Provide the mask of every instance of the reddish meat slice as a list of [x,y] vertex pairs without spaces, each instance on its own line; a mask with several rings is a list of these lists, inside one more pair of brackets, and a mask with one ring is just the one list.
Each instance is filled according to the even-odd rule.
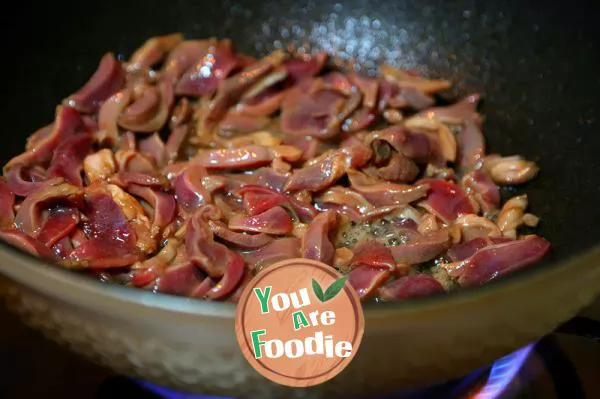
[[433,98],[417,88],[411,87],[403,87],[400,94],[410,108],[417,110],[422,110],[432,106],[435,102],[434,98]]
[[131,284],[137,287],[142,287],[147,286],[156,281],[159,276],[163,274],[165,270],[172,261],[178,263],[185,260],[182,258],[175,260],[182,249],[181,241],[172,237],[167,239],[159,252],[155,255],[143,261],[132,265],[131,278]]
[[86,134],[80,134],[67,139],[58,146],[54,153],[48,172],[48,177],[60,177],[76,186],[81,187],[83,186],[82,174],[84,158],[92,151],[93,136]]
[[278,87],[269,87],[259,94],[256,95],[243,101],[236,106],[237,111],[242,114],[253,117],[263,117],[270,116],[278,110],[285,96],[285,91],[280,90]]
[[75,93],[63,101],[64,105],[72,107],[83,113],[93,113],[97,111],[103,102],[116,92],[121,89],[125,82],[125,73],[120,63],[112,53],[107,53],[102,58],[96,71],[80,90]]
[[[47,180],[47,170],[39,166],[29,167],[19,164],[9,169],[5,174],[7,184],[14,193],[19,196],[25,197],[27,196],[44,185],[48,184]],[[63,179],[52,179],[57,181]]]
[[351,187],[356,191],[361,194],[372,204],[376,206],[382,206],[408,204],[421,198],[427,195],[428,185],[424,183],[412,186],[396,184],[371,178],[360,172],[353,170],[349,170],[348,175]]
[[208,277],[202,281],[202,282],[192,289],[189,295],[190,297],[195,298],[204,298],[206,297],[208,292],[215,287],[217,283],[212,278]]
[[394,270],[396,263],[390,249],[379,243],[374,241],[362,241],[353,248],[354,255],[350,262],[350,268],[365,267],[388,270]]
[[288,202],[287,198],[283,195],[266,188],[259,186],[248,185],[241,188],[237,193],[243,197],[244,208],[250,216],[255,216],[277,206],[287,204]]
[[190,164],[180,173],[173,179],[172,185],[174,189],[176,199],[178,204],[184,212],[188,213],[192,212],[200,206],[212,202],[211,193],[207,190],[203,184],[203,182],[208,176],[205,169],[201,166],[196,164]]
[[274,190],[278,192],[284,192],[283,188],[290,174],[288,173],[280,173],[271,168],[264,167],[258,169],[250,174],[245,176],[250,176],[249,184],[256,184]]
[[245,272],[244,260],[239,253],[230,251],[230,260],[226,269],[224,276],[219,280],[217,284],[206,293],[206,297],[210,299],[216,299],[214,300],[225,299],[230,294],[234,292],[242,280]]
[[225,223],[218,221],[209,221],[209,225],[213,233],[222,240],[242,248],[255,249],[264,246],[273,241],[274,238],[264,233],[251,234],[235,232],[229,229]]
[[147,40],[142,46],[137,49],[131,57],[129,62],[128,69],[135,70],[152,67],[159,63],[171,50],[183,41],[183,36],[178,33],[153,37]]
[[382,167],[378,168],[377,172],[378,176],[384,180],[394,182],[409,183],[414,181],[417,177],[420,171],[417,165],[411,160],[402,154],[400,153],[394,153],[391,157],[387,165]]
[[479,117],[477,113],[477,107],[480,100],[480,94],[471,94],[460,101],[454,104],[448,106],[436,107],[427,109],[418,114],[417,116],[423,116],[429,118],[435,118],[442,122],[452,124],[458,124],[470,121],[474,121],[479,122]]
[[340,144],[340,148],[342,153],[346,154],[346,164],[350,167],[355,169],[360,168],[364,166],[368,163],[372,156],[373,152],[370,147],[366,145],[360,140],[354,136],[352,136],[347,139],[343,140]]
[[296,191],[300,190],[319,191],[332,185],[346,173],[346,155],[341,151],[333,151],[318,162],[300,169],[295,170],[284,186],[284,191]]
[[299,149],[302,151],[302,158],[299,160],[303,162],[316,158],[320,143],[319,140],[313,138],[309,136],[300,137],[292,136],[285,136],[283,143],[287,145],[290,145]]
[[80,220],[80,215],[78,209],[68,208],[60,208],[51,212],[36,237],[40,242],[49,248],[53,246],[65,237],[69,236],[75,229]]
[[429,193],[426,199],[422,201],[419,205],[440,218],[447,223],[455,220],[461,215],[475,213],[475,210],[472,205],[463,189],[457,184],[447,181],[436,179],[423,179],[418,182],[424,184],[430,187]]
[[51,253],[49,249],[43,245],[40,241],[16,229],[6,229],[4,230],[0,230],[0,239],[32,255],[42,257],[51,257]]
[[310,224],[306,233],[304,236],[302,246],[303,257],[319,261],[333,266],[335,250],[331,237],[338,224],[338,219],[337,214],[333,211],[325,211],[316,216]]
[[67,267],[80,268],[107,268],[128,266],[143,258],[143,254],[136,245],[139,238],[134,228],[110,194],[100,190],[95,190],[86,195],[87,210],[86,215],[88,219],[84,229],[88,239],[70,253],[69,257],[63,262]]
[[[241,282],[245,272],[244,261],[238,253],[227,250],[222,244],[214,243],[204,245],[204,256],[197,252],[192,260],[169,267],[159,278],[155,288],[160,292],[197,298],[206,298],[218,300],[224,299],[229,295],[234,292]],[[208,265],[210,270],[222,274],[222,278],[206,277],[199,269],[205,270]]]
[[237,170],[253,169],[270,164],[274,158],[265,146],[251,145],[250,146],[228,149],[203,150],[193,159],[208,169],[214,170],[225,169],[239,169]]
[[425,274],[416,274],[402,277],[384,286],[379,289],[379,297],[384,300],[389,301],[400,300],[421,297],[444,293],[445,291],[442,285],[434,278]]
[[146,86],[140,96],[121,113],[118,121],[119,125],[125,129],[138,133],[151,133],[160,130],[166,123],[168,119],[170,110],[174,101],[173,87],[169,81],[161,81],[155,86]]
[[[220,278],[227,274],[229,267],[234,268],[235,275],[230,277],[236,277],[238,273],[235,271],[238,267],[241,259],[237,253],[230,250],[224,245],[214,241],[213,233],[208,225],[208,220],[217,220],[220,213],[219,209],[212,205],[205,205],[200,207],[187,224],[185,244],[190,261],[212,278]],[[239,277],[241,280],[241,273]]]
[[53,184],[48,184],[40,188],[28,196],[21,204],[15,218],[15,225],[27,234],[33,235],[37,234],[43,223],[43,212],[52,206],[58,204],[72,204],[76,205],[80,204],[83,197],[83,190],[68,183],[60,182],[56,182]]
[[292,81],[295,82],[316,76],[320,72],[328,58],[328,54],[324,52],[320,52],[314,55],[289,59],[285,64],[289,76]]
[[127,172],[120,172],[110,177],[108,180],[111,183],[119,186],[125,188],[131,185],[136,185],[155,188],[169,188],[169,181],[162,175],[157,172],[153,173]]
[[469,286],[480,285],[499,277],[530,265],[539,261],[550,251],[550,244],[544,238],[533,235],[525,238],[492,245],[481,248],[470,257],[462,261],[442,265],[448,272],[450,276],[458,278],[458,281],[461,286]]
[[52,132],[53,128],[53,123],[43,127],[39,129],[27,138],[26,147],[27,152],[32,149],[37,147],[38,144],[46,139]]
[[238,195],[242,195],[244,207],[249,215],[253,216],[266,211],[271,208],[279,205],[288,207],[302,222],[310,222],[316,216],[317,212],[315,208],[309,203],[301,202],[292,197],[281,194],[265,187],[252,185],[246,185],[238,191]]
[[287,93],[286,98],[282,104],[282,109],[280,121],[280,125],[283,132],[290,135],[299,136],[310,136],[319,139],[328,139],[337,135],[340,131],[341,125],[337,123],[338,119],[338,114],[342,112],[346,101],[346,97],[337,91],[323,89],[312,92],[304,92],[299,88],[294,88]]
[[375,110],[372,110],[365,107],[361,107],[354,111],[344,122],[342,126],[342,131],[346,133],[354,133],[362,131],[374,125],[378,120],[379,116]]
[[243,104],[250,104],[257,105],[265,100],[273,97],[276,93],[281,91],[285,87],[282,83],[287,77],[288,75],[285,67],[280,65],[272,70],[271,72],[261,78],[249,87],[247,91],[244,92],[241,99]]
[[432,157],[432,152],[434,145],[427,135],[408,131],[399,125],[394,125],[382,130],[370,132],[365,139],[365,144],[372,146],[376,152],[381,143],[387,143],[397,152],[402,154],[420,164],[428,163]]
[[388,269],[377,268],[365,266],[361,266],[354,269],[348,273],[347,277],[350,284],[356,291],[361,299],[362,300],[369,298],[375,294],[380,286],[388,279],[391,273]]
[[220,84],[214,99],[211,103],[205,122],[206,126],[209,130],[216,123],[221,120],[228,110],[232,106],[240,99],[244,91],[283,62],[285,57],[284,53],[280,51],[275,51],[268,56],[246,67],[236,74],[226,79]]
[[260,270],[278,261],[286,259],[295,258],[300,256],[301,241],[295,237],[286,237],[277,239],[262,247],[253,251],[246,252],[242,254],[245,261],[249,266],[255,270]]
[[42,139],[36,140],[35,144],[27,151],[11,159],[4,167],[5,172],[15,165],[22,164],[27,166],[44,163],[50,161],[56,148],[60,145],[67,139],[83,129],[82,119],[79,113],[73,108],[63,106],[59,106],[57,110],[55,119],[51,133],[46,136]]
[[163,168],[167,163],[168,159],[165,144],[156,132],[149,137],[140,141],[139,142],[139,151],[145,154],[153,159],[158,168]]
[[379,79],[379,97],[378,110],[382,111],[389,107],[394,108],[403,108],[406,104],[401,104],[399,100],[405,101],[400,95],[400,88],[395,84],[386,79]]
[[389,247],[394,258],[397,263],[400,263],[412,265],[426,262],[431,260],[448,248],[450,243],[448,234],[445,230],[441,230],[422,236],[414,235],[408,243],[395,246]]
[[148,187],[133,184],[128,187],[128,192],[136,196],[141,198],[149,204],[152,208],[153,225],[163,229],[173,221],[176,213],[176,202],[173,195],[158,191],[149,187]]
[[129,105],[132,94],[131,90],[127,89],[123,89],[113,95],[104,102],[100,108],[97,116],[98,122],[98,130],[96,133],[97,141],[102,144],[113,146],[119,143],[119,128],[118,124],[119,118],[124,109]]
[[204,57],[208,52],[210,47],[214,45],[214,40],[187,40],[178,44],[168,55],[164,63],[164,67],[161,75],[161,79],[167,80],[173,83],[177,82],[183,73],[193,66],[196,62]]
[[499,187],[496,185],[484,169],[477,169],[477,170],[470,172],[463,177],[462,183],[465,188],[467,193],[475,196],[475,197],[485,210],[489,211],[499,207],[501,200]]
[[323,88],[332,90],[336,91],[345,96],[350,96],[355,90],[354,86],[348,77],[343,74],[339,72],[330,72],[323,76],[322,80],[323,84]]
[[219,134],[224,137],[229,137],[238,134],[257,132],[266,127],[270,123],[270,119],[264,116],[252,116],[239,112],[230,112],[219,122]]
[[234,303],[238,303],[245,288],[252,279],[254,275],[249,271],[251,270],[246,269],[243,276],[241,281],[239,284],[237,289],[232,293],[228,299],[228,302]]
[[166,143],[165,148],[167,156],[168,161],[172,162],[178,159],[180,153],[188,134],[188,128],[185,124],[177,127],[172,130]]
[[189,100],[185,96],[178,101],[173,110],[169,122],[169,128],[173,130],[178,127],[187,124],[190,120],[192,116],[194,110]]
[[175,91],[176,95],[181,95],[197,97],[209,95],[215,93],[220,83],[227,78],[237,65],[237,59],[229,41],[221,41],[215,43],[209,47],[208,52],[197,60],[195,64],[188,69],[183,75],[177,84]]
[[355,209],[360,213],[364,213],[374,209],[374,207],[360,194],[348,188],[341,186],[333,186],[316,199],[320,207],[326,204],[334,204]]
[[[208,284],[212,281],[209,277],[205,277],[201,271],[189,261],[183,263],[174,265],[167,268],[165,272],[157,279],[155,286],[155,290],[162,293],[183,296],[190,296],[194,292],[198,292],[200,287],[205,287],[205,291],[211,288]],[[203,284],[204,280],[207,282]]]
[[466,171],[474,167],[482,160],[485,155],[485,139],[477,123],[469,119],[461,128],[456,140],[457,141],[459,156],[459,165],[462,170]]
[[454,262],[460,261],[466,259],[470,257],[474,254],[480,249],[490,244],[489,240],[484,237],[478,237],[471,240],[454,245],[448,250],[447,254],[450,259]]
[[379,83],[376,79],[368,77],[357,75],[359,74],[352,74],[349,78],[354,85],[356,85],[363,94],[363,106],[369,109],[375,108],[377,104],[377,100],[379,92]]
[[236,231],[241,231],[259,233],[263,233],[275,235],[284,235],[289,233],[293,230],[293,226],[291,218],[284,209],[278,206],[275,206],[260,214],[253,216],[245,216],[237,214],[232,217],[229,221],[229,228]]

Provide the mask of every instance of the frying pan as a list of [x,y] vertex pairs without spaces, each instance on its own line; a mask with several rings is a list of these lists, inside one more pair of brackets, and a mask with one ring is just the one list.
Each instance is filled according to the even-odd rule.
[[532,211],[542,218],[538,233],[552,242],[552,253],[540,264],[479,288],[468,289],[442,297],[365,307],[366,331],[359,353],[347,369],[331,381],[312,389],[289,389],[267,382],[245,363],[234,337],[234,308],[230,305],[163,296],[120,287],[109,287],[53,267],[3,244],[0,248],[0,271],[7,281],[2,287],[10,307],[21,314],[24,320],[77,351],[123,373],[184,390],[242,397],[327,397],[384,393],[407,386],[417,386],[462,375],[543,335],[590,303],[600,289],[600,216],[596,208],[600,201],[600,176],[596,168],[600,137],[597,132],[600,121],[599,35],[594,3],[580,1],[558,2],[339,0],[302,1],[288,0],[160,1],[136,0],[125,2],[22,2],[3,14],[4,74],[0,157],[3,163],[23,149],[27,135],[52,120],[55,104],[86,82],[104,51],[128,55],[149,36],[179,31],[196,38],[215,36],[232,39],[239,50],[258,55],[291,42],[357,59],[368,70],[381,61],[420,70],[428,76],[449,78],[458,84],[448,96],[479,92],[484,95],[485,132],[490,152],[520,154],[539,163],[541,175],[525,187],[506,191],[505,195],[528,192]]

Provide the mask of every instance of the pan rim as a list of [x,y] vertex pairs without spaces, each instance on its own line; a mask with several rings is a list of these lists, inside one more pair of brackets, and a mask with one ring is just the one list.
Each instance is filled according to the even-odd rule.
[[[211,301],[152,292],[147,290],[109,284],[73,272],[62,268],[58,265],[35,256],[0,240],[0,273],[11,280],[36,291],[20,274],[49,278],[62,284],[90,294],[95,294],[132,305],[136,305],[152,310],[159,310],[193,316],[205,316],[234,319],[236,304],[229,302]],[[362,305],[367,318],[383,318],[400,313],[410,313],[461,305],[473,301],[480,301],[485,297],[500,293],[505,290],[551,277],[552,272],[563,271],[567,268],[595,267],[594,261],[600,262],[600,243],[584,252],[561,261],[557,261],[547,265],[543,269],[535,266],[514,272],[480,286],[464,288],[442,295],[411,299],[407,301],[368,303]],[[19,261],[21,270],[11,270],[8,257]],[[48,291],[47,295],[59,297],[64,293]]]

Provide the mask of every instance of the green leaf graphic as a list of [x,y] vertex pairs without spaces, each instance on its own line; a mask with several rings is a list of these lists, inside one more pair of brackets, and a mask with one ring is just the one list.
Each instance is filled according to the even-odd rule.
[[341,291],[345,284],[347,280],[347,279],[346,275],[337,280],[329,286],[325,292],[324,297],[324,302],[328,301],[332,299]]
[[313,278],[312,281],[312,287],[314,292],[317,297],[321,302],[325,302],[323,291],[318,282]]

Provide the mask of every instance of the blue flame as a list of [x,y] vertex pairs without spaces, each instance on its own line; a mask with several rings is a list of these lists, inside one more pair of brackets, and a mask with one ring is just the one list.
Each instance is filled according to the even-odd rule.
[[169,399],[235,399],[219,396],[213,396],[201,394],[195,394],[179,392],[174,390],[153,384],[145,381],[137,380],[138,383],[144,388],[156,394],[162,398]]
[[[523,365],[535,344],[531,344],[494,362],[491,368],[485,385],[468,398],[471,399],[497,399],[504,393]],[[145,381],[136,380],[142,387],[153,392],[162,398],[169,399],[235,399],[226,397],[184,393],[150,383]],[[459,386],[463,394],[469,389],[467,385],[471,385],[480,376],[480,372],[475,372],[471,375],[467,376]],[[456,397],[457,389],[453,389],[448,392],[449,397]],[[457,392],[460,398],[461,392]],[[418,393],[414,396],[419,397]]]
[[517,374],[523,365],[535,344],[531,344],[498,360],[493,364],[488,377],[487,382],[481,390],[471,397],[473,399],[494,399],[499,397],[506,389]]

